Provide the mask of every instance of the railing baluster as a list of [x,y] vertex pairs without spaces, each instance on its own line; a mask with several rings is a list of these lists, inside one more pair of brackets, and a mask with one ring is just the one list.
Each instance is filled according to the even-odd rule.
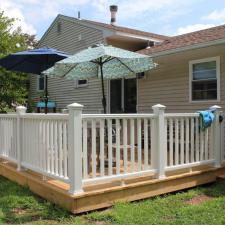
[[42,156],[43,152],[42,137],[42,132],[43,134],[42,127],[42,121],[40,118],[37,122],[36,120],[37,126],[37,142],[38,150],[39,154],[38,152],[39,162],[38,166],[42,172],[43,170],[44,172],[42,159],[43,158]]
[[186,118],[185,123],[186,131],[185,146],[185,163],[189,163],[189,149],[190,151],[189,146],[190,148],[189,141],[190,141],[189,138],[189,118]]
[[202,130],[201,129],[200,136],[200,161],[203,161],[204,156],[203,158],[204,152],[204,134]]
[[180,149],[181,154],[180,152],[181,156],[181,164],[184,164],[184,120],[182,117],[180,122],[182,123],[180,123],[181,129],[180,128],[181,132],[180,145],[181,146]]
[[179,135],[178,137],[179,133],[178,134],[179,130],[179,126],[178,119],[175,119],[175,165],[178,165],[179,161],[179,138],[178,140]]
[[138,146],[138,171],[141,171],[142,167],[142,132],[141,119],[137,119],[137,130]]
[[125,173],[129,172],[126,170],[128,169],[127,166],[128,162],[127,164],[127,158],[128,160],[127,155],[127,119],[123,119],[123,157],[124,169],[124,173]]
[[211,125],[209,128],[209,143],[210,141],[209,146],[209,159],[213,159],[214,158],[213,149],[213,130]]
[[196,141],[195,150],[196,154],[195,158],[198,163],[199,159],[199,118],[197,118],[195,119],[196,125],[195,123],[196,129],[195,128],[196,135],[195,139],[196,137]]
[[134,161],[135,157],[133,156],[135,156],[135,152],[134,139],[134,119],[131,119],[130,122],[130,129],[131,129],[130,133],[130,137],[131,153],[131,172],[134,172]]
[[88,165],[89,161],[88,163],[87,159],[88,154],[87,149],[87,120],[83,120],[83,176],[86,180],[88,176]]
[[174,165],[174,153],[173,155],[174,151],[173,144],[174,144],[173,139],[174,141],[173,134],[173,119],[171,119],[173,118],[169,119],[169,165],[172,166]]
[[116,119],[116,174],[120,174],[120,120],[118,119]]
[[147,170],[148,168],[148,121],[149,123],[148,119],[144,119],[144,170]]
[[100,120],[100,175],[103,176],[104,176],[105,172],[104,173],[105,169],[105,163],[104,148],[104,132],[105,120],[101,119],[103,120]]
[[[35,122],[33,118],[31,121],[31,128],[30,130],[32,138],[30,141],[30,151],[31,165],[34,165],[35,166],[37,160],[36,155],[36,141],[37,141],[35,136],[35,132],[36,130],[34,124]],[[34,140],[33,142],[32,144],[32,140]]]
[[92,120],[91,131],[92,129],[92,177],[95,178],[96,176],[96,121],[94,120]]
[[50,137],[51,152],[51,173],[54,173],[55,169],[54,171],[54,124],[52,120],[50,123],[50,130],[51,128]]
[[110,118],[107,122],[108,128],[108,175],[111,176],[112,174],[112,121]]
[[204,141],[205,151],[204,149],[205,160],[208,160],[209,159],[208,152],[208,143],[209,145],[208,140],[208,127],[205,131],[205,137]]
[[58,130],[57,123],[59,122],[55,121],[54,124],[54,148],[55,152],[54,150],[55,154],[54,160],[55,162],[55,174],[58,175],[59,175],[58,168],[58,145],[59,147],[58,138]]
[[47,132],[46,136],[47,152],[47,172],[50,173],[51,171],[51,149],[50,145],[51,147],[50,143],[51,145],[50,138],[51,140],[50,136],[51,138],[50,131],[51,133],[50,128],[50,121],[46,121],[46,132]]
[[59,176],[62,177],[63,177],[63,168],[62,170],[63,166],[63,157],[62,142],[63,138],[62,127],[62,121],[59,121],[58,123],[58,127],[59,143]]
[[67,129],[67,123],[65,120],[63,123],[63,155],[64,161],[63,159],[64,167],[64,177],[67,178],[68,176],[68,154],[67,139],[68,141],[67,136],[68,138]]
[[44,146],[44,138],[43,133],[45,132],[43,128],[44,128],[44,122],[41,118],[39,128],[40,129],[39,132],[39,146],[40,146],[39,148],[41,149],[41,153],[40,157],[41,163],[40,161],[41,165],[42,171],[45,171],[44,158],[45,151]]
[[194,120],[195,119],[191,118],[191,160],[189,161],[194,162]]

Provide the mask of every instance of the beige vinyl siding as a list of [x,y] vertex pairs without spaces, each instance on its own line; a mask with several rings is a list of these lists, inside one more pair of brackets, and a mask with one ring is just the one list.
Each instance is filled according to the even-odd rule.
[[[138,85],[138,112],[148,112],[152,111],[151,107],[155,104],[161,103],[167,106],[166,111],[169,112],[194,112],[197,110],[204,109],[208,107],[216,104],[222,106],[224,110],[225,108],[225,45],[218,46],[210,47],[196,50],[188,51],[181,53],[172,54],[167,56],[162,56],[154,59],[159,65],[158,67],[150,71],[146,74],[145,78],[139,80]],[[220,95],[221,101],[189,102],[189,61],[191,60],[207,58],[216,56],[220,56]]]
[[[63,17],[64,16],[59,16],[55,21],[51,27],[44,36],[40,43],[38,47],[48,46],[68,53],[73,54],[92,45],[97,43],[104,42],[103,35],[102,31],[79,24],[74,21],[69,20]],[[102,108],[101,100],[102,96],[101,89],[101,83],[99,79],[90,79],[88,82],[88,86],[76,88],[75,81],[61,79],[49,78],[48,83],[48,89],[50,100],[56,101],[58,110],[64,108],[69,104],[76,102],[84,105],[84,112],[93,113],[99,112]],[[41,92],[37,92],[37,77],[34,75],[30,75],[30,97],[34,102],[38,102]],[[61,32],[60,35],[57,31],[57,24],[59,21],[61,24]],[[83,38],[79,42],[79,35]],[[107,82],[105,82],[105,87],[107,86]],[[107,96],[107,90],[106,93]]]

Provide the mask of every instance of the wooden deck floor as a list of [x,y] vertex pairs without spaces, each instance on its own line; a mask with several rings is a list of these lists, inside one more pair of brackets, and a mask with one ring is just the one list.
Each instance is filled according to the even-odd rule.
[[44,198],[61,206],[67,209],[73,213],[80,213],[111,206],[118,201],[131,201],[143,199],[154,196],[171,192],[185,189],[199,185],[216,181],[217,175],[221,175],[225,174],[225,166],[219,169],[207,166],[193,168],[191,172],[189,169],[185,170],[181,170],[174,172],[167,173],[167,177],[163,180],[155,179],[151,174],[139,177],[120,180],[116,180],[107,184],[89,185],[84,186],[84,192],[78,195],[71,195],[68,193],[69,185],[60,181],[48,178],[48,179],[44,181],[41,175],[28,170],[19,172],[16,169],[15,165],[4,160],[0,161],[0,175],[1,175],[24,186],[28,186],[31,190],[33,192]]

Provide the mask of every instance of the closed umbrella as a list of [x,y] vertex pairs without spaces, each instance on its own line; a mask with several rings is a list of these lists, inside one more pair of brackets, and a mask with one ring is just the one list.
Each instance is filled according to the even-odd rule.
[[43,72],[45,74],[52,77],[58,77],[68,79],[87,79],[96,77],[101,79],[102,91],[102,104],[104,109],[104,113],[106,113],[106,100],[104,90],[104,79],[115,79],[120,78],[131,77],[135,74],[149,70],[155,67],[152,59],[148,56],[125,50],[111,46],[99,45],[95,45],[84,50],[72,56],[60,61],[55,64],[55,66]]
[[[8,70],[20,72],[29,73],[39,75],[41,75],[43,71],[51,67],[58,61],[66,58],[69,56],[65,53],[52,48],[44,47],[45,48],[34,49],[32,50],[19,52],[12,54],[0,59],[0,65]],[[48,96],[47,93],[47,78],[46,76],[45,83],[45,113],[47,113]]]

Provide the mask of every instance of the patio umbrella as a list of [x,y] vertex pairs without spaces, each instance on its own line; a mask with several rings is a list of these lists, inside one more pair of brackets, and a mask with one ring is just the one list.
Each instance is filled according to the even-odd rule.
[[[44,47],[45,48],[34,49],[32,50],[19,52],[12,54],[0,59],[0,65],[8,70],[20,72],[29,73],[39,75],[45,70],[51,67],[58,61],[66,58],[69,56],[65,53],[52,48]],[[47,77],[46,75],[45,82],[45,113],[47,113],[48,96],[47,92]]]
[[110,46],[100,45],[95,45],[72,56],[58,62],[51,68],[43,73],[47,75],[53,77],[57,77],[69,79],[85,79],[92,78],[96,77],[101,79],[102,93],[102,104],[104,109],[104,113],[106,113],[106,100],[104,90],[104,79],[113,79],[129,77],[133,76],[135,74],[149,70],[155,67],[155,65],[152,60],[149,56],[143,55],[118,48]]

